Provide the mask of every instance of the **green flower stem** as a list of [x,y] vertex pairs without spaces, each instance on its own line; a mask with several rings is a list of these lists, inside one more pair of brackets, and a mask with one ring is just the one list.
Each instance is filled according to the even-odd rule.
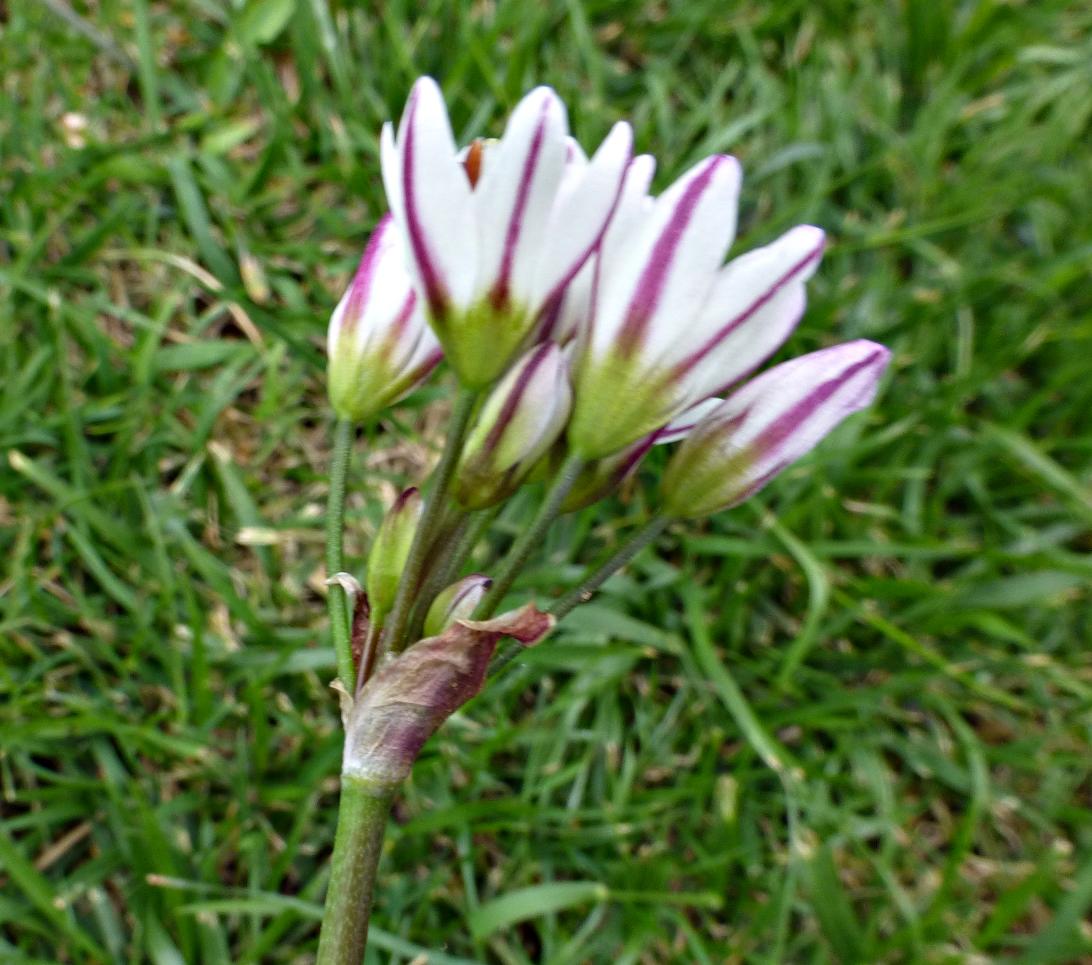
[[[353,425],[348,419],[338,419],[334,431],[326,520],[326,570],[329,577],[344,570],[343,541],[346,482],[353,440]],[[346,592],[338,585],[331,585],[326,593],[331,636],[335,648],[338,676],[351,694],[355,676],[351,652],[350,607]]]
[[388,815],[396,788],[343,776],[336,834],[316,965],[360,965],[365,951],[377,871]]
[[561,467],[530,526],[517,538],[476,615],[476,619],[486,619],[495,614],[497,608],[531,555],[540,544],[547,530],[556,518],[565,499],[571,490],[585,464],[583,459],[575,454],[570,454]]
[[558,600],[548,611],[559,621],[578,605],[588,601],[597,589],[612,575],[627,564],[643,549],[656,539],[664,530],[671,521],[671,516],[656,516],[638,530],[616,551],[602,563],[589,572],[581,583]]
[[425,502],[392,610],[384,634],[384,645],[389,651],[397,653],[407,644],[405,638],[414,599],[417,594],[437,527],[441,522],[447,508],[447,495],[463,444],[476,398],[476,391],[462,388],[457,396],[452,410],[445,446],[438,464],[433,474],[431,487],[425,498]]

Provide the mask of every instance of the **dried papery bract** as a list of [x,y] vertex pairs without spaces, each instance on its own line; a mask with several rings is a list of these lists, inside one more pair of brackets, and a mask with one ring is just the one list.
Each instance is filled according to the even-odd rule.
[[484,622],[458,621],[440,635],[421,640],[379,669],[356,699],[348,715],[342,774],[378,786],[395,786],[406,778],[423,744],[451,714],[480,691],[499,638],[510,637],[529,647],[541,640],[552,628],[555,618],[530,605]]

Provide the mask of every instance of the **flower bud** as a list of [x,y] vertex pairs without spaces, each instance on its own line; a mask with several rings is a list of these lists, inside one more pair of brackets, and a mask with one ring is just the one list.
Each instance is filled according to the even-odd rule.
[[340,417],[363,422],[403,396],[430,373],[442,356],[439,344],[426,324],[403,259],[402,241],[388,214],[376,227],[350,286],[333,313],[328,330],[328,391],[332,406]]
[[380,624],[393,605],[401,577],[407,561],[422,510],[422,500],[417,488],[409,488],[400,495],[386,515],[373,543],[368,559],[366,584],[372,620]]
[[469,435],[457,470],[454,488],[455,497],[466,508],[481,509],[502,501],[517,490],[540,458],[561,434],[569,415],[571,400],[567,360],[556,343],[545,343],[537,346],[522,357],[504,377],[486,400]]
[[424,626],[424,636],[429,637],[438,636],[458,620],[470,619],[484,595],[492,585],[492,578],[479,574],[473,574],[458,581],[440,592],[433,601],[426,616]]
[[885,347],[866,340],[859,340],[809,354],[778,365],[754,379],[717,406],[697,424],[669,462],[662,480],[663,508],[667,514],[681,518],[705,516],[743,502],[793,462],[809,452],[847,416],[869,405],[891,354]]

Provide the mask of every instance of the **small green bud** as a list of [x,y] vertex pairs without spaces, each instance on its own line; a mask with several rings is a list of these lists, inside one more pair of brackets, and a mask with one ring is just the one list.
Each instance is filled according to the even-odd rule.
[[429,609],[424,624],[425,637],[437,636],[458,620],[470,619],[481,600],[494,581],[490,578],[480,574],[473,574],[462,579],[448,587],[437,595]]
[[380,625],[394,603],[400,580],[408,558],[422,510],[422,500],[417,488],[409,488],[401,494],[388,512],[377,534],[369,555],[367,568],[366,587],[371,608],[371,619]]

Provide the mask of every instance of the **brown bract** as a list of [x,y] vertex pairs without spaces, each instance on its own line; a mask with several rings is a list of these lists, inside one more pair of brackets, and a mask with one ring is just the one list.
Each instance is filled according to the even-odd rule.
[[452,713],[481,691],[489,664],[500,637],[511,637],[528,646],[539,642],[549,631],[556,620],[530,604],[484,622],[458,621],[440,635],[417,642],[377,672],[352,705],[347,717],[343,775],[386,786],[398,784],[407,776],[423,744]]

